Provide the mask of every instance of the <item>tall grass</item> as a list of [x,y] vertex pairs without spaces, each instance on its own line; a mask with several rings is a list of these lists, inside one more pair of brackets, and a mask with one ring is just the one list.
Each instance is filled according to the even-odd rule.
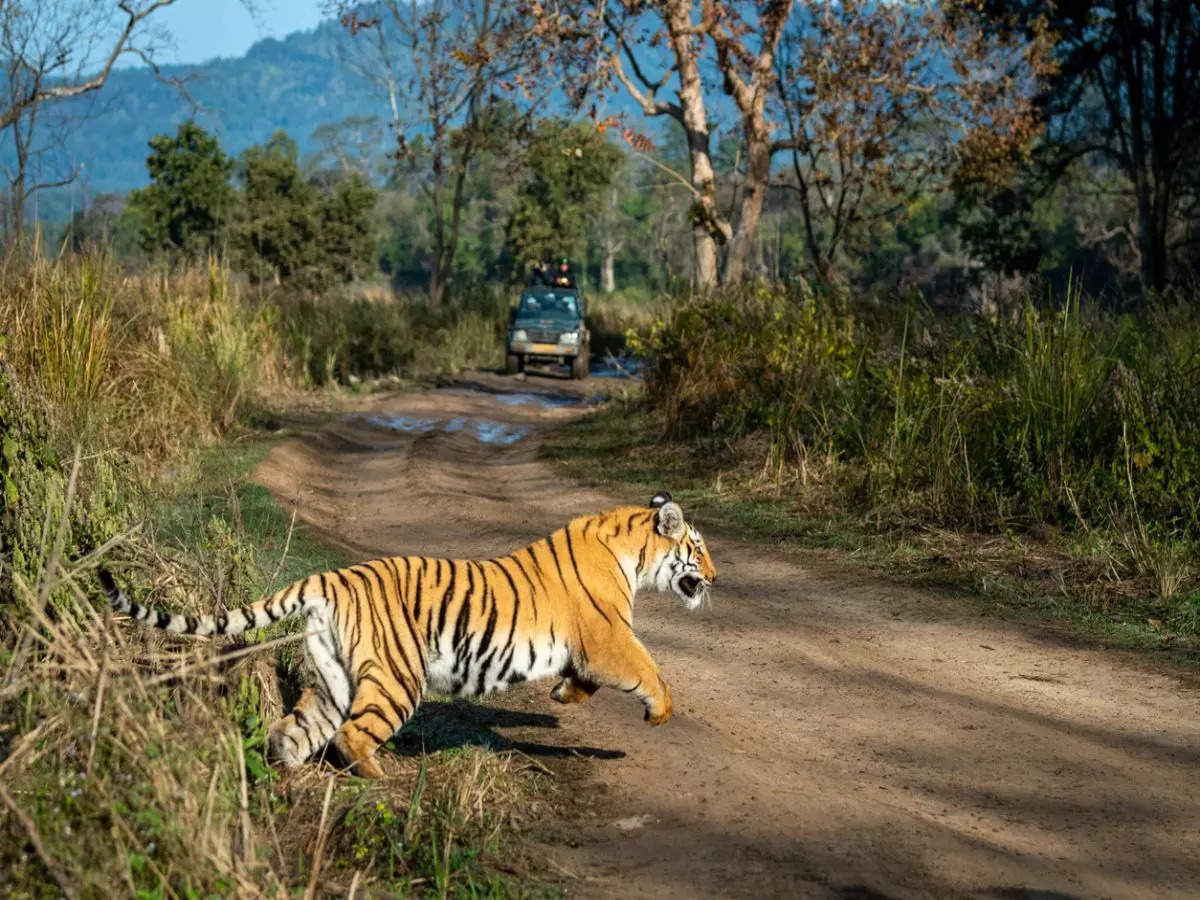
[[288,376],[288,363],[280,353],[277,323],[266,305],[252,303],[240,295],[229,272],[216,264],[167,275],[158,271],[124,272],[103,252],[54,260],[38,256],[8,258],[0,271],[0,329],[13,375],[45,401],[48,423],[63,434],[158,459],[202,437],[227,432],[255,388],[277,383]]
[[475,749],[424,759],[390,759],[386,779],[369,785],[316,766],[284,781],[264,764],[267,724],[281,711],[270,647],[221,653],[206,643],[189,652],[168,652],[159,640],[125,639],[126,631],[89,603],[85,591],[87,567],[72,567],[58,575],[76,601],[48,616],[39,598],[65,586],[16,578],[22,618],[6,612],[4,623],[36,638],[0,655],[5,677],[0,692],[0,719],[5,725],[0,763],[0,863],[7,897],[213,896],[322,896],[380,892],[410,896],[513,896],[517,888],[494,873],[501,853],[508,872],[518,860],[500,828],[530,820],[534,791],[546,789],[536,768],[520,756]]
[[272,390],[421,366],[444,369],[465,366],[498,349],[504,314],[484,304],[454,307],[435,318],[404,303],[333,299],[303,309],[288,299],[254,296],[217,262],[180,271],[126,271],[99,253],[53,260],[31,255],[0,260],[0,828],[0,874],[6,896],[313,896],[334,893],[500,896],[517,893],[492,865],[502,852],[508,871],[517,858],[505,844],[513,822],[536,803],[529,791],[545,787],[534,767],[520,756],[468,749],[426,760],[389,760],[391,779],[371,787],[315,767],[284,782],[264,762],[266,726],[281,713],[280,687],[296,687],[300,677],[293,635],[272,632],[283,645],[235,650],[206,643],[188,651],[169,650],[160,635],[129,635],[91,601],[96,561],[116,554],[132,590],[187,612],[248,602],[284,568],[327,566],[319,552],[285,564],[258,557],[252,525],[243,526],[240,500],[225,509],[205,495],[186,515],[162,515],[158,474],[170,474],[178,485],[198,445],[242,429],[248,411],[271,400]]
[[1179,591],[1188,579],[1179,559],[1200,537],[1200,393],[1193,389],[1200,370],[1200,313],[1193,304],[1154,308],[1139,318],[1110,314],[1072,289],[1062,298],[1022,297],[998,316],[937,314],[916,300],[883,309],[840,297],[762,289],[733,296],[699,299],[684,305],[653,331],[640,348],[648,357],[648,398],[669,433],[704,440],[764,439],[767,468],[777,484],[787,481],[805,503],[829,503],[886,519],[999,530],[1046,524],[1078,532],[1102,527],[1129,551],[1121,555],[1128,565],[1157,568],[1163,591]]
[[26,298],[28,307],[20,321],[28,330],[27,334],[14,333],[14,347],[25,347],[34,358],[25,360],[36,369],[39,388],[49,400],[63,408],[72,421],[82,425],[87,423],[105,399],[111,353],[117,336],[113,334],[114,277],[107,262],[101,260],[99,265],[71,269],[34,266],[18,279],[17,292]]

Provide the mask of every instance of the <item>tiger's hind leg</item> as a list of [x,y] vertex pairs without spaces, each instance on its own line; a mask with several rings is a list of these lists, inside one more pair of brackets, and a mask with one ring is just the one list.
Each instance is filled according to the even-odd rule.
[[380,778],[384,773],[374,756],[378,748],[395,734],[411,716],[420,700],[420,687],[382,674],[378,666],[371,666],[366,674],[359,678],[349,714],[333,738],[333,743],[360,777]]
[[349,710],[351,693],[350,681],[335,649],[336,645],[327,620],[322,615],[311,617],[305,643],[308,656],[316,671],[317,688],[305,689],[293,712],[271,726],[269,746],[272,757],[290,768],[298,766],[328,743],[344,721]]
[[300,766],[312,755],[327,744],[343,721],[343,717],[335,704],[322,689],[307,688],[304,692],[291,713],[274,724],[270,729],[269,746],[271,757],[289,768]]
[[568,671],[564,672],[564,676],[551,691],[551,698],[562,704],[579,703],[587,702],[600,686],[596,683],[582,677],[572,666]]

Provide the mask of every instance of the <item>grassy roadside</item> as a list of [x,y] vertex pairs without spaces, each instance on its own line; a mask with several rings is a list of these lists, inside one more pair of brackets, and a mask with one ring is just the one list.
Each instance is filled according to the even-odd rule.
[[641,394],[614,401],[550,434],[543,449],[568,477],[622,493],[641,492],[648,496],[665,487],[707,528],[778,543],[781,550],[802,551],[835,563],[863,567],[903,582],[945,594],[990,614],[1046,626],[1113,648],[1142,650],[1173,663],[1200,667],[1200,644],[1196,627],[1200,619],[1200,591],[1165,604],[1146,579],[1121,575],[1114,570],[1102,537],[1043,529],[1036,533],[977,534],[929,529],[913,523],[888,521],[821,506],[805,507],[803,484],[784,484],[747,460],[764,458],[763,448],[717,440],[674,440],[665,436]]
[[266,593],[311,573],[347,565],[354,561],[347,552],[323,541],[317,534],[282,510],[270,493],[251,479],[254,470],[282,434],[272,435],[263,431],[220,446],[203,447],[175,474],[175,486],[152,511],[153,526],[161,539],[179,548],[194,547],[206,539],[205,529],[213,520],[230,523],[238,543],[248,555],[256,582],[246,586],[252,593]]
[[265,764],[267,727],[291,707],[305,679],[294,622],[228,641],[181,641],[114,622],[97,589],[93,570],[102,560],[141,601],[191,615],[247,602],[300,576],[347,562],[346,554],[299,526],[247,477],[275,437],[262,429],[272,410],[338,406],[343,383],[366,392],[377,377],[389,382],[487,363],[498,352],[505,311],[497,296],[480,296],[434,316],[397,298],[382,304],[342,297],[260,296],[218,261],[176,270],[125,270],[104,253],[54,258],[13,253],[0,259],[0,880],[6,896],[137,897],[386,895],[501,897],[558,894],[520,836],[543,819],[555,789],[546,769],[450,706],[425,709],[396,742],[382,783],[365,783],[316,765],[285,776]]
[[[265,764],[266,729],[294,700],[304,676],[295,623],[285,623],[230,643],[172,641],[113,622],[94,598],[89,565],[35,583],[22,596],[28,609],[4,608],[7,641],[0,660],[8,675],[0,692],[0,873],[8,896],[152,897],[345,895],[350,891],[406,896],[519,897],[560,895],[539,862],[522,849],[520,835],[544,817],[554,787],[544,767],[521,754],[490,743],[450,710],[416,720],[384,763],[388,777],[376,783],[338,776],[322,765],[283,775]],[[188,612],[246,600],[304,574],[347,563],[347,554],[293,521],[249,475],[274,442],[270,434],[242,431],[240,437],[180,455],[160,483],[129,496],[144,524],[113,551],[116,567],[142,598]],[[254,652],[253,644],[284,643]]]

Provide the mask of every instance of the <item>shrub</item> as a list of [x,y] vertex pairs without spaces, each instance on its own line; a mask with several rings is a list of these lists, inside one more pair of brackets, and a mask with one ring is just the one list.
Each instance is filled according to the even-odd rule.
[[301,361],[309,383],[316,385],[347,382],[353,377],[374,377],[394,373],[453,373],[469,367],[499,364],[507,321],[507,298],[498,291],[478,289],[464,293],[435,312],[430,310],[421,297],[330,297],[319,300],[300,299],[282,306],[290,356]]
[[[511,895],[518,890],[495,871],[513,864],[500,832],[538,804],[531,787],[542,782],[518,756],[468,748],[448,757],[394,762],[400,777],[366,786],[308,769],[285,786],[265,763],[266,725],[282,712],[276,676],[297,680],[296,643],[256,656],[208,641],[181,651],[152,631],[132,638],[91,602],[94,566],[99,556],[118,555],[126,589],[143,599],[188,613],[244,604],[277,580],[258,534],[241,519],[251,497],[239,491],[226,514],[214,514],[211,491],[189,509],[162,510],[147,482],[170,461],[175,479],[200,441],[236,428],[246,408],[264,385],[292,380],[298,364],[292,347],[334,333],[324,357],[341,373],[406,365],[421,329],[446,331],[437,340],[451,366],[486,350],[486,336],[503,326],[503,309],[482,301],[433,320],[403,303],[310,306],[308,317],[293,318],[269,299],[247,296],[218,263],[176,272],[123,273],[102,253],[58,260],[8,258],[0,269],[0,546],[0,722],[0,878],[12,896],[300,894],[332,878],[344,889],[408,894],[432,884],[440,895]],[[311,571],[329,567],[320,550],[287,562]],[[381,836],[399,796],[403,830]],[[268,635],[286,640],[299,623],[281,623]],[[295,553],[305,538],[277,540]]]
[[761,289],[750,294],[696,299],[675,309],[638,347],[647,357],[647,397],[668,431],[679,436],[733,438],[765,433],[770,461],[778,467],[821,466],[839,505],[932,516],[934,523],[997,526],[1011,521],[1076,526],[1121,520],[1153,522],[1152,534],[1200,537],[1196,502],[1200,465],[1200,400],[1192,389],[1200,360],[1200,317],[1188,306],[1156,309],[1139,321],[1105,312],[1072,292],[1060,302],[1038,304],[1028,297],[1008,315],[939,315],[913,300],[889,309],[853,303],[842,297]]

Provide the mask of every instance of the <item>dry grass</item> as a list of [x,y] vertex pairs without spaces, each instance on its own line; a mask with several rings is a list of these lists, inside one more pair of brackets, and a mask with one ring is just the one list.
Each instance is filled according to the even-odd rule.
[[[282,695],[303,679],[296,635],[281,627],[241,642],[170,643],[159,633],[132,629],[92,602],[96,563],[116,557],[131,588],[153,603],[192,613],[249,601],[284,570],[328,568],[327,548],[309,547],[286,563],[256,557],[260,536],[240,519],[241,492],[226,504],[211,491],[155,528],[166,476],[181,490],[198,446],[236,434],[267,392],[296,391],[308,382],[309,354],[274,302],[245,293],[227,269],[215,263],[179,271],[124,271],[102,254],[48,260],[36,255],[0,259],[0,672],[0,879],[6,896],[141,897],[358,895],[509,896],[520,889],[502,873],[514,871],[513,831],[539,809],[533,794],[548,787],[541,768],[518,754],[467,747],[421,759],[387,759],[381,783],[363,783],[321,763],[282,778],[265,763],[266,728],[285,709]],[[462,315],[443,337],[458,367],[487,343],[487,316]],[[267,501],[248,494],[259,517]],[[71,445],[88,447],[70,463]],[[352,341],[337,352],[358,352]]]
[[[501,858],[513,830],[539,812],[531,793],[546,787],[541,767],[521,756],[470,748],[425,759],[386,759],[387,778],[367,784],[319,763],[282,777],[264,764],[267,724],[282,712],[275,658],[280,645],[294,644],[301,635],[282,633],[261,644],[224,646],[205,640],[174,646],[157,633],[130,629],[88,599],[95,558],[69,562],[51,548],[41,576],[31,584],[17,573],[14,586],[19,603],[2,618],[4,679],[0,694],[0,866],[9,896],[42,896],[50,883],[65,897],[152,896],[344,896],[349,888],[429,895],[509,896],[518,890],[496,870],[514,871],[512,855]],[[173,584],[190,581],[188,574],[146,546],[139,553]],[[193,595],[181,607],[192,611],[205,605]]]
[[285,359],[272,309],[242,295],[231,273],[216,262],[169,274],[159,271],[126,272],[102,252],[56,259],[12,253],[0,262],[0,333],[6,337],[5,357],[23,383],[44,400],[51,423],[61,433],[154,460],[228,431],[255,392],[292,379],[296,367]]

